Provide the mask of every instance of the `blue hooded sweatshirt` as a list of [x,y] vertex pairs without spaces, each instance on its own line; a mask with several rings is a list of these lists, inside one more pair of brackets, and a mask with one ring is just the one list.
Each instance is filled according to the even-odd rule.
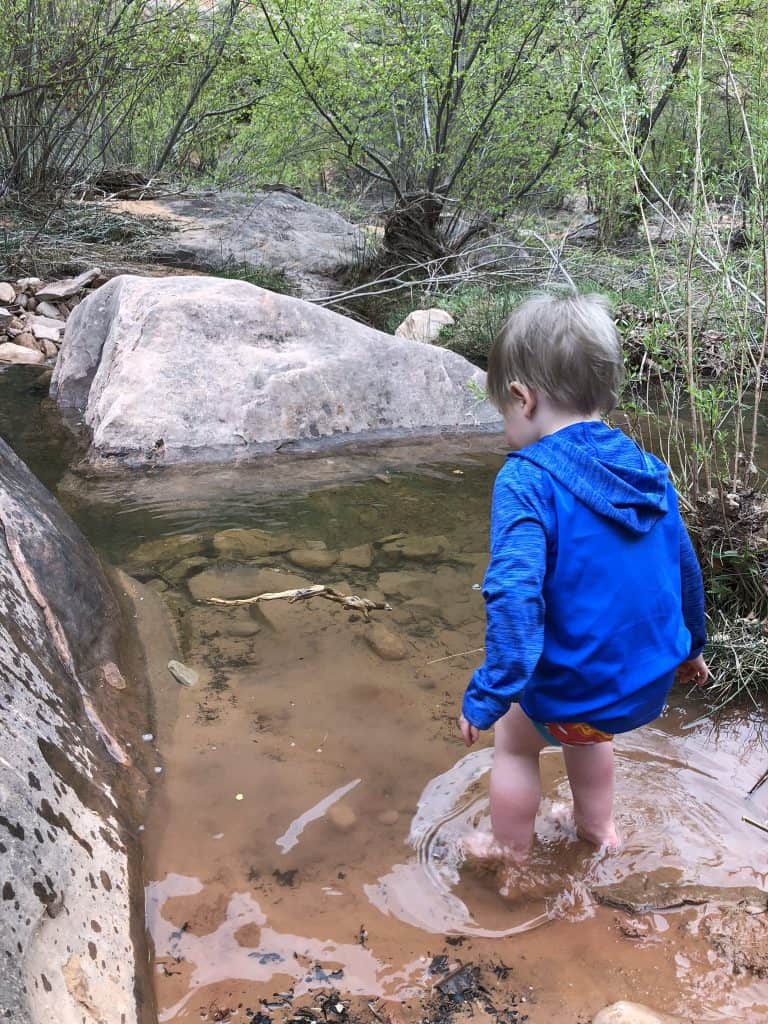
[[595,420],[573,424],[517,452],[510,453],[494,484],[491,519],[491,558],[483,585],[487,616],[486,661],[472,676],[463,701],[463,714],[476,728],[487,729],[517,701],[532,720],[544,723],[584,722],[609,733],[626,732],[659,716],[680,663],[701,653],[706,641],[703,586],[699,567],[680,514],[667,467],[623,434]]

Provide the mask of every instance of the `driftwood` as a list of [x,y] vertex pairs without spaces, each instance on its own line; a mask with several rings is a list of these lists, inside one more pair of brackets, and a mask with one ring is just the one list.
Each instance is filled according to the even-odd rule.
[[387,603],[377,602],[355,595],[345,595],[331,587],[323,585],[314,585],[307,587],[288,590],[280,592],[269,592],[245,598],[234,599],[208,598],[208,603],[231,605],[248,605],[266,601],[285,599],[290,603],[315,597],[322,597],[340,604],[347,610],[358,611],[362,613],[367,622],[370,617],[370,612],[374,610],[391,610],[391,606]]

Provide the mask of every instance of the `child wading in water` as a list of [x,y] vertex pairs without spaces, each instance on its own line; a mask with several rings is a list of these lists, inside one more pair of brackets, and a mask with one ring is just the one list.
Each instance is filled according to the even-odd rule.
[[531,849],[540,797],[539,753],[546,745],[561,745],[573,797],[575,825],[581,839],[613,849],[619,844],[612,813],[614,782],[613,735],[640,727],[659,716],[674,680],[704,684],[709,673],[701,652],[706,642],[702,578],[665,465],[600,419],[615,406],[624,372],[619,338],[606,306],[598,296],[565,298],[537,297],[523,303],[507,320],[489,353],[488,395],[504,416],[506,438],[512,449],[494,484],[491,519],[491,556],[483,587],[487,617],[485,660],[466,688],[459,725],[467,746],[495,724],[495,746],[490,788],[492,837],[475,836],[467,844],[467,854],[523,862]]

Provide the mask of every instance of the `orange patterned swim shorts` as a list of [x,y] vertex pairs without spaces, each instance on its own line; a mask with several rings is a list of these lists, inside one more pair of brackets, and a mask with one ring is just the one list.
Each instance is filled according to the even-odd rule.
[[550,743],[554,742],[558,744],[575,745],[592,745],[604,742],[610,742],[613,738],[613,734],[601,731],[585,723],[544,723],[534,722],[535,727],[542,737]]

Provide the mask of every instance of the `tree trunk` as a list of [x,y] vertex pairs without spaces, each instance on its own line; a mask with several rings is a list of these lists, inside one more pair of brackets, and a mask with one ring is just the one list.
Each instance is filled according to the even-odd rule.
[[388,214],[384,234],[384,245],[388,253],[399,261],[412,262],[420,264],[449,256],[451,251],[443,235],[440,222],[446,199],[437,192],[410,192],[405,194]]

